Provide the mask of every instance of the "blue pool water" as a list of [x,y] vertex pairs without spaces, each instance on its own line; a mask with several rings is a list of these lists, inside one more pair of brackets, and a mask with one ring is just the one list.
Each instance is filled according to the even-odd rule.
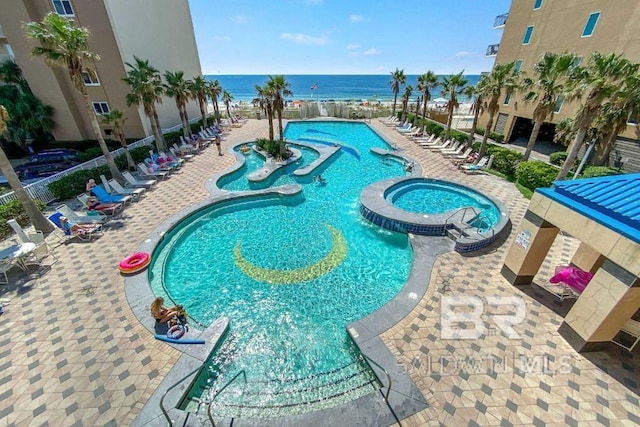
[[206,376],[200,378],[193,395],[206,400],[211,393],[209,386],[220,386],[242,370],[247,374],[248,389],[221,393],[216,413],[238,416],[270,416],[318,409],[323,404],[339,404],[334,398],[352,399],[369,390],[366,386],[374,379],[364,365],[356,360],[356,352],[344,326],[377,310],[398,292],[408,277],[412,256],[407,237],[373,226],[361,218],[359,211],[359,195],[362,189],[375,181],[405,174],[399,162],[384,162],[370,151],[371,147],[388,148],[385,142],[364,124],[344,122],[301,122],[288,124],[285,135],[288,140],[316,139],[318,145],[339,144],[344,147],[313,174],[323,174],[327,185],[314,184],[310,177],[296,177],[292,171],[318,158],[314,150],[293,146],[304,154],[300,161],[279,171],[263,183],[249,183],[245,177],[262,166],[263,160],[255,153],[248,153],[244,167],[218,180],[219,187],[228,191],[248,190],[294,183],[303,185],[302,193],[292,197],[260,197],[214,205],[187,218],[174,229],[155,252],[151,270],[151,280],[154,291],[184,305],[190,316],[206,326],[221,315],[230,318],[230,331],[221,350],[215,354]]
[[495,226],[501,215],[497,206],[487,198],[479,193],[463,187],[447,183],[437,182],[420,181],[403,184],[398,188],[389,188],[386,198],[397,207],[411,212],[429,214],[440,214],[448,212],[453,212],[463,207],[472,207],[478,210],[484,219],[483,227],[491,227]]

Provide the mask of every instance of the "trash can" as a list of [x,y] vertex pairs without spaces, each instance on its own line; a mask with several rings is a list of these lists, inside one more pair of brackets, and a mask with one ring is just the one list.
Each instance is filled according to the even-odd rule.
[[257,120],[261,120],[261,114],[259,110],[256,114],[256,116]]

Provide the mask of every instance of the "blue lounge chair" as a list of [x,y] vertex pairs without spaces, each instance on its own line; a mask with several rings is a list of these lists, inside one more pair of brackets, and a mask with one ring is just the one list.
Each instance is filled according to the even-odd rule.
[[121,203],[125,204],[133,199],[132,197],[127,195],[110,195],[104,188],[97,184],[92,190],[93,193],[101,203]]
[[70,225],[67,227],[63,226],[61,219],[64,215],[60,212],[56,212],[48,217],[48,218],[56,227],[62,231],[66,237],[70,239],[76,237],[84,241],[90,241],[93,236],[98,234],[102,234],[102,225],[97,224],[93,227],[82,227],[82,229],[73,230],[72,227],[73,223],[67,223]]

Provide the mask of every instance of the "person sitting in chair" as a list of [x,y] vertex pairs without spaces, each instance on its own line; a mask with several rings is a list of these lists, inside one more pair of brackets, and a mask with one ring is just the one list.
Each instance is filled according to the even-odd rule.
[[183,310],[183,306],[179,305],[169,308],[163,307],[164,299],[161,297],[157,297],[152,303],[150,307],[150,311],[152,316],[157,322],[161,323],[165,323],[172,319],[175,316],[179,316]]
[[86,199],[86,206],[88,210],[104,211],[108,211],[115,212],[120,206],[120,204],[114,203],[103,203],[98,200],[94,195]]
[[71,222],[66,216],[60,216],[60,223],[63,229],[72,232],[80,233],[97,231],[101,230],[102,226],[93,224],[78,224]]

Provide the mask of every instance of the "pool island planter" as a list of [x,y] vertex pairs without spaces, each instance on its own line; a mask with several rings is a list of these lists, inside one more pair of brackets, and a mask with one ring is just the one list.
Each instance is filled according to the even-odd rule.
[[[470,187],[449,181],[431,178],[419,178],[411,176],[393,178],[379,181],[367,187],[362,191],[360,199],[360,211],[362,216],[370,222],[383,228],[398,232],[430,236],[444,236],[448,235],[456,241],[455,250],[464,253],[479,250],[489,245],[499,238],[507,229],[510,221],[507,208],[503,203],[480,192]],[[500,215],[496,224],[486,231],[481,232],[474,228],[458,229],[457,224],[464,221],[462,207],[440,214],[424,214],[406,211],[395,206],[388,199],[389,193],[405,185],[435,183],[442,184],[468,192],[473,192],[491,201],[500,210]]]

